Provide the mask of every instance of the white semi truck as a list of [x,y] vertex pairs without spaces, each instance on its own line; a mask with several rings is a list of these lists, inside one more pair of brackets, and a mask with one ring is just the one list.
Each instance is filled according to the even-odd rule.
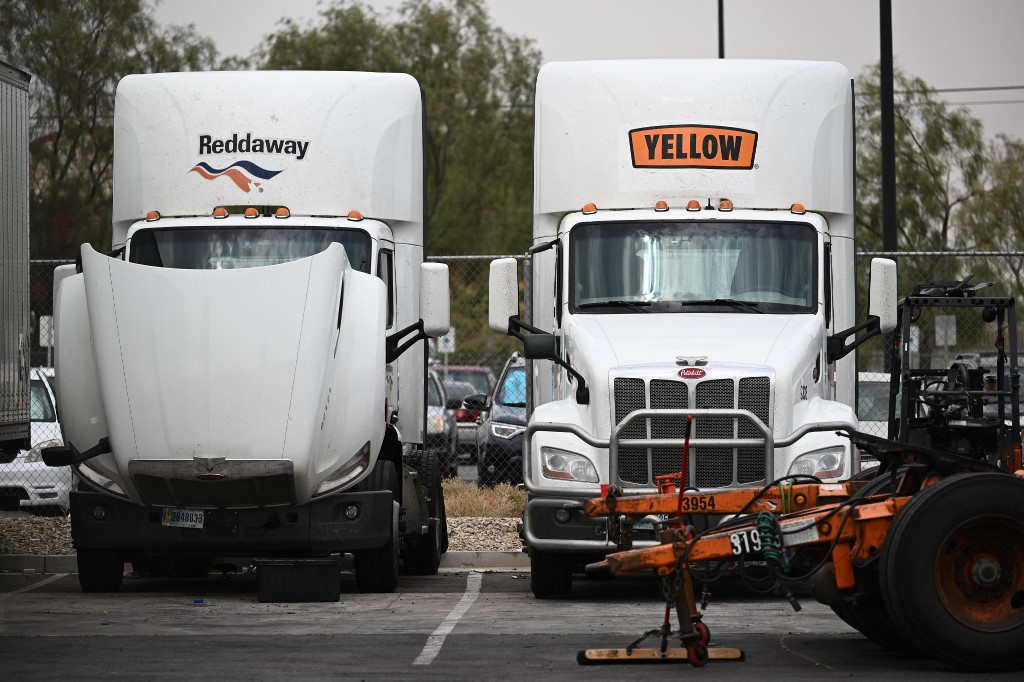
[[425,339],[449,330],[448,268],[423,262],[424,220],[423,106],[420,87],[409,75],[343,72],[240,72],[132,75],[117,87],[114,121],[113,252],[105,255],[83,244],[79,263],[54,272],[58,409],[66,446],[45,451],[48,465],[72,462],[82,484],[71,496],[71,520],[81,586],[86,591],[118,590],[125,560],[141,571],[202,570],[212,557],[308,558],[353,553],[358,587],[364,591],[393,591],[401,560],[409,573],[434,573],[448,541],[437,462],[422,447],[425,425]]
[[[519,318],[515,260],[492,262],[490,324],[494,330],[524,337],[526,356],[533,360],[529,387],[532,412],[524,441],[524,480],[529,496],[522,532],[531,557],[533,591],[538,598],[569,591],[573,571],[584,562],[624,546],[655,542],[649,523],[635,523],[633,538],[610,537],[605,520],[587,518],[579,504],[610,484],[626,494],[653,492],[658,476],[683,471],[683,448],[658,441],[684,438],[689,427],[694,443],[685,466],[687,486],[703,490],[756,484],[798,473],[828,481],[846,479],[859,470],[858,451],[836,433],[812,433],[785,447],[770,447],[804,426],[824,422],[854,426],[855,362],[849,351],[880,327],[877,317],[855,327],[853,90],[850,76],[840,64],[787,61],[667,60],[552,63],[543,66],[537,80],[531,301],[527,302],[528,323]],[[888,282],[872,305],[894,312],[895,264],[878,263]],[[657,415],[628,416],[636,410],[670,410]]]

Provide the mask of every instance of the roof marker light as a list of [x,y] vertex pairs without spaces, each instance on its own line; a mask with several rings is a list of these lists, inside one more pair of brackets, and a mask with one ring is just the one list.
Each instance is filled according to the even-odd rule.
[[278,207],[275,212],[275,218],[286,218],[290,217],[290,210],[286,207]]
[[593,214],[597,212],[597,206],[593,203],[588,203],[583,206],[582,211],[583,214],[588,215]]
[[222,219],[228,217],[228,212],[226,208],[222,207],[216,207],[213,212],[213,217],[216,219]]
[[347,217],[351,221],[359,221],[363,220],[363,215],[359,211],[353,210],[348,213]]
[[259,211],[254,207],[245,208],[244,217],[248,219],[257,218],[259,215]]
[[800,203],[795,203],[791,205],[791,212],[795,214],[804,214],[806,211],[804,205]]
[[658,200],[655,205],[654,210],[659,212],[663,212],[669,209],[668,203],[663,200]]
[[147,222],[152,222],[160,219],[160,214],[156,210],[147,212],[147,213],[145,218]]
[[724,212],[728,212],[733,210],[733,204],[731,200],[725,198],[721,198],[719,205],[719,210]]
[[701,205],[699,201],[695,199],[692,199],[688,201],[686,208],[687,211],[697,211],[701,210]]

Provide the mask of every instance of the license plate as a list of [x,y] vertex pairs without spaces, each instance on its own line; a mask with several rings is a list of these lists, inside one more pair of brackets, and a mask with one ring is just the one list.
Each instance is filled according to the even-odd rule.
[[198,528],[200,529],[204,527],[204,510],[170,508],[163,508],[162,525],[167,526],[191,528]]

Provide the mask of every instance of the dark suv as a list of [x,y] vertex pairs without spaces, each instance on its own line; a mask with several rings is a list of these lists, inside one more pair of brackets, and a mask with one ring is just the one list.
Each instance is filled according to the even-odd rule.
[[489,486],[501,482],[517,484],[522,482],[522,443],[527,421],[526,406],[526,375],[525,360],[515,352],[506,363],[493,393],[484,403],[484,395],[473,396],[476,400],[466,399],[467,407],[476,402],[482,402],[483,413],[477,431],[478,469],[478,486]]

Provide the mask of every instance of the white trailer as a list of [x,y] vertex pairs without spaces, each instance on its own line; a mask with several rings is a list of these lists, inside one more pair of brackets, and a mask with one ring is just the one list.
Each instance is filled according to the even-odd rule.
[[[29,384],[30,353],[29,280],[29,199],[28,88],[31,76],[12,66],[0,61],[0,462],[7,463],[30,446]],[[19,500],[16,496],[4,494],[4,484],[0,479],[0,508],[7,506],[18,510]]]
[[57,396],[66,449],[48,451],[48,463],[71,459],[84,485],[71,496],[71,516],[81,584],[86,591],[117,590],[124,560],[144,569],[203,566],[212,556],[307,557],[354,553],[358,586],[365,591],[392,591],[397,581],[400,554],[408,572],[435,573],[447,539],[437,462],[423,450],[425,375],[424,338],[448,331],[447,267],[424,263],[423,101],[418,83],[409,75],[347,72],[239,72],[134,75],[121,80],[115,98],[113,254],[102,254],[83,244],[80,265],[58,268],[55,277]]
[[[540,597],[569,591],[574,568],[630,541],[609,536],[606,522],[584,516],[579,503],[611,484],[627,494],[652,492],[658,476],[682,470],[682,448],[639,442],[684,437],[690,413],[695,444],[686,466],[686,484],[704,490],[750,485],[794,474],[812,475],[826,481],[846,479],[858,470],[858,454],[846,438],[813,432],[789,447],[769,448],[751,442],[767,433],[780,440],[810,422],[857,424],[854,408],[855,364],[847,339],[855,334],[853,89],[847,69],[836,63],[724,60],[550,62],[538,74],[536,112],[531,325],[519,321],[514,260],[492,263],[491,326],[497,331],[526,336],[526,356],[533,359],[530,384],[533,409],[524,444],[524,479],[530,498],[524,519],[524,539],[531,556],[533,592]],[[637,523],[633,544],[654,543],[653,534]],[[629,417],[635,410],[674,410],[672,415]]]

